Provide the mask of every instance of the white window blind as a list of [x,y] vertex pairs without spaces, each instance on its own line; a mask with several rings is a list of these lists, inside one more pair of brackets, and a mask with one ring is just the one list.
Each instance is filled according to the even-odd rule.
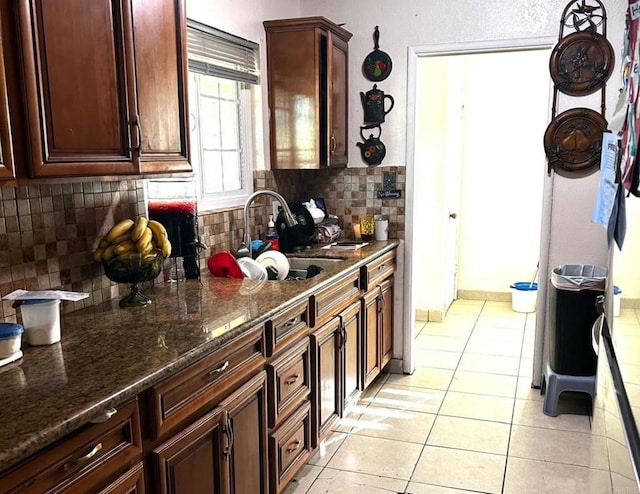
[[192,20],[188,20],[187,28],[188,46],[189,70],[197,73],[253,84],[259,84],[259,71],[258,67],[259,45],[250,41]]

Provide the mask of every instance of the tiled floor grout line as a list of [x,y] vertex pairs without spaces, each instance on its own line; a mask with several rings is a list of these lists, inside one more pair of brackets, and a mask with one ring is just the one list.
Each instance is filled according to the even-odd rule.
[[[452,372],[451,379],[448,384],[439,406],[435,414],[435,418],[427,435],[422,446],[420,453],[417,458],[418,458],[413,468],[408,480],[407,487],[412,480],[419,463],[419,460],[425,452],[429,438],[430,437],[436,422],[440,416],[440,411],[448,393],[461,360],[467,345],[484,307],[486,302],[485,302],[476,316],[473,326],[467,337],[465,344],[461,352],[455,367]],[[417,337],[427,326],[428,322],[425,322],[420,332],[415,336]],[[417,362],[415,367],[418,367]]]
[[518,386],[518,382],[520,379],[520,370],[522,362],[522,356],[525,340],[527,323],[529,315],[528,313],[525,317],[522,338],[520,344],[520,350],[518,362],[518,366],[516,380],[516,387],[513,398],[512,414],[509,428],[509,432],[505,457],[505,463],[502,483],[501,494],[503,494],[506,486],[506,479],[509,460],[509,452],[515,416],[515,411],[517,402]]

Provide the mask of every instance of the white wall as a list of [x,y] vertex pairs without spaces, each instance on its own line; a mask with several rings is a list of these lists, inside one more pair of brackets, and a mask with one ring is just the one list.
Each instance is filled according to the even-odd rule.
[[[516,281],[528,281],[533,274],[538,259],[545,157],[540,138],[547,125],[549,79],[546,72],[550,50],[534,50],[525,52],[517,51],[466,56],[466,71],[464,124],[465,128],[461,202],[459,217],[459,264],[458,289],[471,291],[509,292],[509,285]],[[512,74],[528,74],[515,84],[511,78]]]
[[627,299],[640,299],[640,230],[640,198],[632,196],[626,198],[627,224],[627,231],[622,251],[620,251],[614,242],[613,275],[612,280],[615,285],[619,286],[622,291],[621,297]]

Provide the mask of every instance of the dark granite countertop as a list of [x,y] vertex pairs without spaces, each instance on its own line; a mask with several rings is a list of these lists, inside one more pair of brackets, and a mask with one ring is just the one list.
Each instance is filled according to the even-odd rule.
[[337,263],[313,278],[300,281],[259,281],[215,278],[203,271],[202,279],[178,283],[163,283],[142,291],[154,301],[151,305],[142,308],[120,309],[117,300],[62,316],[62,341],[56,344],[40,347],[23,346],[24,356],[20,361],[0,369],[0,413],[3,423],[0,433],[0,470],[34,453],[114,407],[214,351],[225,343],[266,320],[290,304],[307,297],[320,287],[337,279],[346,270],[355,269],[398,245],[397,241],[374,242],[356,251],[325,249],[304,252],[295,256],[344,258],[344,262]]

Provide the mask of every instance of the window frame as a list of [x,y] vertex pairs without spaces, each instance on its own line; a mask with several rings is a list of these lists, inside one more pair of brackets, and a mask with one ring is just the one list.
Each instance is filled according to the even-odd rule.
[[[241,50],[253,53],[254,58],[239,66],[237,71],[231,70],[223,62],[220,66],[216,66],[216,59],[212,58],[204,63],[196,56],[198,70],[192,70],[193,65],[190,64],[188,72],[189,110],[189,123],[191,134],[191,147],[192,165],[197,185],[199,210],[207,211],[236,208],[243,205],[253,192],[253,176],[255,153],[255,135],[253,121],[254,90],[259,90],[259,45],[255,43],[192,20],[188,19],[187,24],[188,29],[198,31],[200,36],[209,37],[214,42],[219,41],[228,47],[229,43]],[[206,173],[202,159],[203,153],[200,136],[200,93],[199,84],[194,74],[204,77],[209,76],[237,83],[239,104],[238,109],[238,127],[239,171],[241,176],[242,188],[230,191],[205,194],[203,177]]]

